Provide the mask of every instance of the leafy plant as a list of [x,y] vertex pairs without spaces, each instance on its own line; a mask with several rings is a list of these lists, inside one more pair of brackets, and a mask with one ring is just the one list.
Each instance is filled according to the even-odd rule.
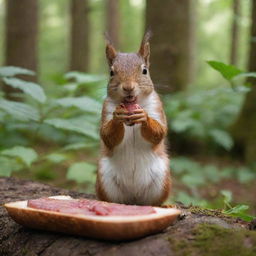
[[[84,182],[93,181],[95,166],[86,162],[73,163],[73,154],[61,153],[61,151],[67,152],[89,148],[93,151],[98,145],[98,124],[101,108],[101,102],[95,99],[91,96],[81,96],[81,91],[79,91],[79,96],[76,95],[82,86],[85,90],[93,83],[96,88],[98,83],[102,84],[103,80],[102,76],[91,75],[73,72],[67,74],[64,79],[75,79],[77,84],[76,88],[71,93],[66,89],[66,85],[59,85],[57,90],[60,97],[51,94],[47,94],[44,89],[39,84],[25,81],[14,76],[19,75],[34,75],[34,72],[26,69],[15,67],[0,67],[0,78],[5,85],[20,90],[19,96],[21,100],[20,102],[8,99],[4,93],[0,98],[0,123],[1,135],[3,139],[0,144],[0,152],[1,176],[10,176],[13,171],[18,171],[24,169],[29,169],[45,161],[48,163],[44,172],[36,172],[38,177],[52,177],[48,172],[54,165],[69,161],[69,167],[67,173],[67,179],[71,179],[79,182]],[[54,151],[48,148],[39,154],[37,152],[37,144],[52,143],[59,143],[58,149]],[[13,140],[9,139],[13,136],[19,139]],[[21,145],[17,141],[23,142]],[[42,151],[41,146],[38,150]]]
[[16,89],[18,89],[22,91],[26,94],[30,96],[34,99],[41,103],[45,103],[46,99],[46,96],[42,87],[35,83],[25,81],[17,78],[9,77],[3,77],[3,80],[5,84],[10,86]]
[[[251,89],[247,87],[250,84],[245,83],[244,79],[247,78],[256,77],[256,72],[247,72],[243,71],[232,65],[228,65],[222,62],[214,61],[208,61],[207,63],[214,69],[220,73],[230,84],[233,88],[233,89],[243,91],[248,91]],[[242,78],[242,83],[241,81]]]
[[185,157],[176,157],[171,159],[170,163],[172,172],[176,182],[179,184],[176,189],[176,193],[174,195],[172,201],[181,202],[186,205],[196,205],[207,208],[222,208],[224,203],[224,212],[233,216],[240,217],[249,221],[249,216],[246,212],[247,208],[242,205],[238,205],[234,207],[231,204],[232,200],[232,195],[231,191],[225,190],[220,191],[220,194],[217,189],[215,196],[215,200],[207,200],[202,197],[201,190],[213,185],[218,185],[222,180],[226,180],[232,178],[237,180],[242,183],[247,183],[254,181],[256,177],[255,171],[252,169],[244,166],[240,167],[223,167],[221,168],[212,164],[201,164],[195,161]]
[[189,187],[196,188],[194,187],[199,187],[206,184],[211,184],[218,183],[221,179],[236,178],[239,182],[243,183],[252,181],[256,178],[256,174],[253,168],[245,167],[244,166],[238,167],[223,167],[221,168],[216,165],[210,164],[201,164],[197,162],[186,157],[176,157],[172,158],[170,162],[171,170],[175,175],[181,182]]
[[217,145],[228,151],[233,147],[233,139],[228,130],[231,124],[232,124],[239,113],[244,96],[250,89],[244,78],[252,77],[256,77],[256,72],[245,72],[231,65],[215,61],[208,61],[207,63],[214,69],[220,73],[230,84],[232,88],[220,87],[212,89],[205,89],[201,90],[195,89],[177,93],[173,95],[164,97],[164,101],[170,129],[186,138],[191,138],[208,145]]
[[79,162],[72,164],[69,168],[67,174],[67,178],[71,180],[75,180],[78,183],[88,182],[89,183],[94,183],[96,179],[96,172],[95,174],[96,169],[96,165],[90,164],[86,162]]
[[229,126],[233,123],[240,109],[243,98],[244,92],[237,93],[230,88],[214,88],[216,89],[200,90],[196,90],[178,93],[174,95],[164,97],[164,103],[170,129],[171,130],[187,138],[190,138],[198,140],[203,144],[219,146],[228,151],[233,147],[233,141],[232,137],[228,131]]
[[228,65],[224,63],[216,61],[207,61],[208,64],[213,68],[221,73],[222,75],[226,80],[230,81],[236,76],[244,72],[242,71],[236,67],[232,65]]
[[223,213],[234,217],[238,217],[246,221],[251,221],[256,218],[256,217],[250,215],[249,216],[247,212],[249,208],[249,206],[247,205],[237,205],[233,207],[231,205],[232,198],[232,194],[230,191],[222,190],[221,193],[223,196],[224,207],[228,209],[223,210]]
[[6,149],[1,151],[0,154],[4,156],[7,156],[12,158],[16,158],[21,161],[28,167],[30,167],[32,163],[36,161],[38,158],[38,156],[34,149],[22,147],[23,146],[16,146],[10,149]]

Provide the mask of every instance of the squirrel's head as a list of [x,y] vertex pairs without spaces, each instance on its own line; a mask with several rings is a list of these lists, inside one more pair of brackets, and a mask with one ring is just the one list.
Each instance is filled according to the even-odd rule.
[[149,62],[150,50],[149,39],[152,33],[147,32],[144,36],[139,49],[138,53],[123,53],[117,52],[112,44],[107,39],[106,52],[106,56],[108,61],[110,72],[110,78],[108,86],[108,96],[116,101],[121,102],[132,102],[136,103],[138,99],[145,97],[151,93],[154,90],[152,81],[150,77],[149,70]]

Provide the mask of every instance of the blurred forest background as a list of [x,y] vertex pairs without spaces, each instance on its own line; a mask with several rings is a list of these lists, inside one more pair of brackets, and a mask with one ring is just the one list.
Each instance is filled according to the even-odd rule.
[[102,102],[105,96],[109,70],[105,58],[105,44],[103,33],[107,30],[115,46],[121,51],[137,51],[145,29],[150,28],[153,33],[151,44],[151,75],[157,90],[163,99],[169,126],[170,164],[174,181],[173,192],[169,202],[179,201],[186,205],[192,204],[210,208],[222,208],[228,213],[249,220],[256,212],[256,47],[256,0],[104,0],[64,0],[60,1],[42,0],[0,0],[0,81],[2,89],[0,93],[0,176],[12,176],[39,180],[63,187],[88,192],[94,192],[95,175],[99,153],[99,142],[98,127]]

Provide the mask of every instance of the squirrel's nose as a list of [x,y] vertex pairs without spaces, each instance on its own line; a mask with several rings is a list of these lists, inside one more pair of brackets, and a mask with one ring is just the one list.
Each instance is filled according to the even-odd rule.
[[122,86],[122,88],[125,92],[129,92],[128,93],[133,91],[135,88],[135,84],[133,83],[129,84],[126,84]]
[[126,92],[130,92],[134,90],[134,87],[123,87],[123,90]]

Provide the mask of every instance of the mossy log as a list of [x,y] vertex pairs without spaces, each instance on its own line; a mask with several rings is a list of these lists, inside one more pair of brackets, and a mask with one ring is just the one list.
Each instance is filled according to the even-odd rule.
[[22,227],[9,218],[3,204],[7,202],[60,194],[67,194],[73,197],[86,197],[93,198],[93,196],[70,191],[35,182],[20,180],[12,178],[0,178],[0,256],[20,256],[24,255],[31,256],[39,255],[44,256],[55,256],[102,255],[106,256],[110,255],[131,256],[158,255],[156,256],[201,255],[256,255],[256,231],[250,229],[254,227],[238,219],[229,218],[216,211],[203,210],[199,208],[195,207],[187,209],[183,209],[183,214],[180,219],[174,224],[161,233],[137,240],[126,242],[107,242],[60,234],[28,229]]

